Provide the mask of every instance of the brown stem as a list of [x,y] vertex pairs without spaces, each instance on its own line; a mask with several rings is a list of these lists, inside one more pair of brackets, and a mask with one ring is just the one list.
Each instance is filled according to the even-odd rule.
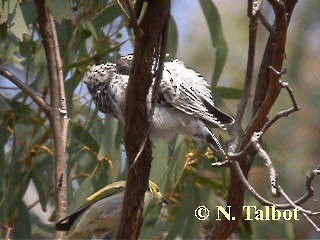
[[13,228],[5,224],[1,223],[0,222],[0,227],[4,228],[6,230],[5,239],[6,240],[10,240],[11,230],[12,232]]
[[143,33],[143,31],[139,26],[136,14],[133,6],[132,5],[131,0],[125,0],[127,6],[129,10],[130,18],[130,22],[132,26],[136,37],[142,37]]
[[[286,34],[289,21],[293,10],[297,0],[287,0],[284,6],[283,1],[274,1],[273,7],[275,15],[274,32],[270,33],[267,45],[265,50],[258,77],[253,105],[253,118],[249,124],[242,138],[241,144],[238,150],[241,152],[249,143],[254,132],[258,132],[264,124],[271,108],[279,95],[281,88],[279,81],[280,76],[270,70],[269,65],[273,66],[277,71],[281,71],[285,54]],[[230,167],[230,182],[227,200],[227,205],[231,207],[232,211],[231,214],[235,219],[239,221],[241,218],[244,201],[245,187],[243,183],[239,185],[240,180],[238,174],[237,164],[240,169],[245,179],[246,178],[250,169],[254,153],[252,154],[244,154],[238,162],[233,161]],[[234,231],[238,224],[237,221],[229,221],[223,218],[216,227],[208,232],[205,239],[225,239]],[[248,5],[249,3],[248,9],[250,9],[252,5],[252,0],[248,0]],[[247,12],[251,14],[252,10]]]
[[165,24],[162,32],[159,57],[155,56],[159,59],[155,65],[153,66],[156,74],[153,84],[152,88],[151,101],[151,108],[148,114],[148,120],[149,124],[142,143],[138,152],[131,166],[132,168],[136,162],[143,150],[150,132],[150,125],[153,118],[153,116],[156,104],[156,100],[158,96],[158,93],[162,77],[163,70],[164,66],[164,62],[166,54],[167,44],[168,24],[169,16],[167,16],[167,20]]
[[[244,186],[249,193],[258,201],[263,205],[268,206],[274,206],[278,209],[290,209],[294,208],[292,204],[279,204],[268,200],[263,197],[258,193],[256,191],[253,186],[249,183],[246,177],[243,173],[240,166],[239,162],[233,160],[232,165],[234,166],[235,172],[236,172],[241,185],[245,185]],[[300,205],[304,203],[308,200],[313,196],[313,189],[312,192],[309,192],[304,195],[298,199],[294,201],[291,201],[296,205]],[[320,213],[318,212],[313,212],[315,213],[308,212],[312,214],[309,215],[317,215]],[[309,179],[308,177],[307,182]]]
[[[67,163],[65,155],[65,147],[64,145],[66,136],[66,132],[64,129],[64,119],[66,112],[61,111],[60,107],[61,105],[61,100],[65,101],[64,91],[62,86],[63,84],[63,74],[61,74],[61,60],[59,50],[53,18],[45,5],[45,1],[39,0],[35,0],[38,16],[38,21],[45,51],[48,68],[50,84],[50,96],[51,100],[52,116],[50,119],[50,123],[52,127],[56,162],[55,167],[55,180],[56,202],[56,222],[66,215],[67,211],[66,171],[67,167]],[[64,232],[55,232],[55,239],[60,239],[64,237]]]
[[[131,71],[127,88],[125,110],[125,143],[128,162],[128,166],[131,166],[139,150],[149,124],[148,117],[148,110],[146,102],[148,93],[152,82],[153,77],[151,73],[155,48],[160,37],[169,12],[170,4],[170,0],[159,1],[155,0],[149,0],[145,13],[141,21],[140,26],[144,34],[141,36],[136,36],[134,54]],[[151,142],[147,139],[144,149],[133,168],[129,168],[120,226],[118,234],[118,239],[138,239],[143,218],[143,212],[144,194],[147,188],[151,165],[151,159],[152,155]]]
[[262,24],[270,33],[274,33],[274,29],[273,28],[268,21],[260,11],[257,13],[257,15]]
[[40,94],[36,92],[26,85],[19,79],[13,74],[7,70],[1,67],[0,68],[0,74],[6,78],[14,84],[20,89],[28,96],[45,112],[48,117],[50,117],[51,113],[51,111],[50,107],[40,95]]
[[59,101],[60,99],[59,109],[63,119],[62,122],[62,128],[63,148],[66,149],[67,133],[68,128],[69,120],[67,117],[67,111],[65,93],[64,80],[64,76],[63,72],[62,61],[59,46],[57,33],[54,21],[54,19],[51,13],[49,11],[48,16],[52,30],[53,37],[52,35],[54,54],[55,54],[56,66],[58,80],[59,94]]
[[[248,15],[250,16],[249,33],[249,39],[248,54],[246,74],[245,78],[243,94],[238,106],[237,110],[235,123],[232,129],[232,135],[234,140],[231,146],[231,152],[235,152],[239,142],[241,127],[242,120],[249,100],[252,84],[253,73],[254,67],[255,51],[257,31],[258,24],[257,17],[250,14],[252,12],[250,7],[248,10]],[[251,7],[252,5],[249,3]]]

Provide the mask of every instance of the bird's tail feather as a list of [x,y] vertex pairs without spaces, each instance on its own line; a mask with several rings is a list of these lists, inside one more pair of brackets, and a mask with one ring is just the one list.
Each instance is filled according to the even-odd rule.
[[[210,131],[209,130],[209,134],[206,136],[206,140],[210,149],[216,154],[218,154],[218,157],[219,159],[219,155],[223,155],[225,159],[229,159],[228,158],[224,150],[218,140],[216,136]],[[218,153],[223,153],[221,154]]]

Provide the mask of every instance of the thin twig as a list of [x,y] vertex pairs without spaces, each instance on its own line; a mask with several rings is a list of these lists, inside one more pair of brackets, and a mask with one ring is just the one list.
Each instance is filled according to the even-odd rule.
[[0,226],[4,228],[5,230],[6,228],[6,231],[5,240],[10,240],[11,231],[14,229],[8,225],[1,223],[0,222]]
[[313,212],[308,213],[304,211],[304,209],[299,206],[296,205],[288,196],[279,185],[279,192],[288,202],[290,204],[295,208],[298,209],[308,222],[315,228],[317,232],[320,232],[320,229],[315,223],[309,216],[309,215],[319,215],[320,213],[319,211],[317,214],[316,214]]
[[262,24],[267,30],[270,33],[274,33],[274,29],[262,13],[259,11],[257,14],[258,17]]
[[[278,204],[268,200],[263,197],[258,193],[256,191],[253,186],[249,183],[247,179],[244,175],[242,171],[238,161],[233,161],[232,164],[241,182],[250,193],[255,198],[263,205],[268,206],[275,206],[276,209],[288,209],[292,208],[292,204]],[[294,205],[299,205],[307,201],[310,197],[310,195],[307,199],[305,195],[297,200],[293,201],[296,204]],[[318,212],[315,213],[318,214]]]
[[20,89],[28,96],[45,112],[48,117],[50,117],[51,113],[51,109],[50,107],[42,97],[36,92],[26,85],[17,77],[13,74],[7,70],[1,67],[0,68],[0,74],[6,78],[14,84]]
[[232,153],[234,152],[229,152],[228,155],[229,159],[232,160],[237,160],[244,157],[245,156],[246,156],[251,153],[254,153],[254,150],[250,150],[252,149],[252,142],[250,141],[240,152]]
[[218,168],[227,167],[225,166],[229,167],[231,163],[230,159],[226,159],[228,160],[224,160],[223,162],[214,162],[213,161],[212,166]]
[[130,21],[130,22],[132,26],[136,37],[142,37],[143,33],[142,29],[139,26],[136,14],[133,6],[131,2],[131,0],[125,0],[127,6],[129,10],[130,18],[129,17]]
[[130,15],[128,14],[120,1],[121,0],[116,0],[117,3],[123,12],[127,17],[129,19],[130,19]]
[[[262,137],[271,126],[278,120],[283,117],[286,117],[295,112],[301,109],[298,105],[294,95],[292,89],[287,82],[284,82],[280,80],[279,81],[281,87],[286,89],[290,97],[293,107],[279,112],[271,119],[269,120],[264,124],[259,132],[260,133],[259,138],[261,139]],[[252,145],[253,141],[251,139],[251,141],[247,143],[245,147],[239,152],[235,153],[234,152],[230,152],[228,153],[229,157],[234,159],[238,159],[250,153],[256,152],[258,150],[256,149],[251,150]],[[281,72],[276,71],[275,69],[270,66],[270,67],[274,72],[275,70],[278,75],[281,75],[285,73],[285,71]]]
[[242,97],[238,105],[237,111],[235,119],[236,119],[232,129],[232,133],[233,139],[232,143],[229,148],[229,152],[235,152],[237,147],[238,147],[241,129],[241,125],[243,118],[250,96],[251,91],[253,74],[256,44],[256,40],[258,24],[257,17],[252,15],[252,1],[248,3],[248,11],[247,15],[250,17],[249,32],[249,38],[248,55],[246,73],[244,84],[244,88],[243,92]]
[[136,0],[135,2],[134,9],[135,15],[138,20],[139,18],[140,17],[143,6],[144,0]]
[[279,112],[271,119],[265,123],[263,127],[261,129],[262,134],[263,134],[278,120],[283,117],[286,117],[293,113],[300,110],[300,108],[298,105],[294,95],[292,89],[287,82],[283,82],[280,80],[281,87],[286,89],[290,97],[293,107]]
[[276,172],[272,162],[271,159],[268,154],[262,147],[259,142],[261,132],[259,133],[255,133],[253,139],[252,138],[253,145],[259,156],[265,161],[265,165],[266,165],[269,171],[270,184],[271,188],[271,192],[274,197],[279,197],[278,186],[277,176],[278,176]]

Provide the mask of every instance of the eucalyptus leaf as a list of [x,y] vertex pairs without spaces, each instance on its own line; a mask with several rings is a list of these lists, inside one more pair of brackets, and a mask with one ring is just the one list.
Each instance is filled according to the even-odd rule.
[[52,13],[56,21],[60,22],[64,19],[67,19],[71,20],[73,16],[72,13],[72,11],[70,7],[69,2],[68,0],[61,0],[57,1],[53,0],[46,0],[47,5],[50,10]]
[[212,77],[212,87],[214,88],[217,84],[225,64],[227,57],[228,51],[228,47],[223,33],[223,29],[219,12],[212,0],[199,0],[202,10],[206,19],[207,24],[209,28],[211,39],[212,46],[216,49],[216,60]]
[[27,207],[24,202],[21,202],[18,211],[18,213],[16,225],[13,232],[14,232],[15,239],[31,239],[32,237],[31,225],[29,213],[29,209]]
[[215,93],[216,95],[222,97],[220,98],[233,99],[240,99],[242,96],[242,90],[236,88],[228,87],[216,87],[215,89]]

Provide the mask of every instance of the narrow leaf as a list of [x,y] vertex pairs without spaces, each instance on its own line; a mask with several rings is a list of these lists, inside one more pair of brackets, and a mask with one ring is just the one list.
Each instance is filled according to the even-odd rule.
[[215,87],[217,84],[225,64],[227,56],[228,50],[227,44],[224,36],[223,31],[222,25],[220,17],[218,10],[215,5],[211,0],[199,0],[200,4],[208,25],[211,37],[212,45],[216,50],[216,60],[214,70],[212,77],[212,87]]
[[214,92],[222,98],[231,99],[240,99],[242,95],[242,90],[236,88],[226,87],[217,87]]

